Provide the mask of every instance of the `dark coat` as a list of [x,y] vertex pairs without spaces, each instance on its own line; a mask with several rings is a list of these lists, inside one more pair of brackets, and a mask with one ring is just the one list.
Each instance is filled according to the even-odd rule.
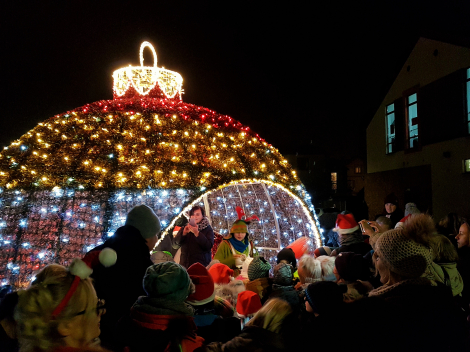
[[464,286],[462,293],[462,300],[464,308],[470,314],[469,310],[470,298],[470,247],[463,247],[458,249],[459,259],[457,268],[463,280]]
[[272,288],[271,294],[269,296],[268,300],[274,298],[278,298],[283,300],[287,302],[291,307],[293,311],[296,315],[300,313],[300,307],[303,302],[301,302],[299,294],[297,290],[292,286],[282,286],[274,284]]
[[196,335],[196,326],[192,317],[183,315],[163,315],[147,313],[133,308],[128,315],[121,319],[118,326],[120,345],[126,347],[127,351],[134,352],[182,351],[187,352],[192,351],[196,348],[202,346],[204,339]]
[[342,320],[347,326],[345,340],[347,341],[359,336],[367,336],[367,343],[361,345],[361,351],[448,351],[452,345],[452,351],[460,351],[467,350],[462,345],[465,334],[465,318],[453,303],[452,292],[446,286],[432,286],[428,284],[416,284],[400,285],[385,294],[362,299],[346,305],[350,310],[343,315]]
[[101,250],[106,247],[114,249],[117,253],[117,262],[113,267],[106,268],[100,264],[93,270],[92,276],[97,294],[100,299],[104,299],[106,303],[106,313],[102,316],[100,324],[102,345],[106,347],[113,347],[115,325],[122,316],[128,313],[130,309],[139,296],[147,295],[143,289],[142,281],[147,268],[152,265],[149,249],[145,241],[138,230],[134,226],[127,225],[117,229],[114,235],[103,244],[91,250]]
[[363,256],[370,252],[373,248],[368,244],[364,242],[358,242],[349,245],[345,245],[340,247],[336,250],[336,255],[337,255],[342,252],[351,252],[362,255]]
[[200,231],[197,238],[191,231],[185,237],[183,234],[184,226],[179,230],[177,235],[173,238],[173,247],[176,249],[181,248],[180,264],[186,268],[197,262],[201,263],[203,266],[207,266],[211,261],[211,250],[214,243],[214,233],[212,228],[209,224],[207,227]]
[[194,321],[197,327],[197,335],[205,339],[205,345],[214,342],[219,342],[224,343],[232,339],[238,335],[241,331],[241,326],[240,319],[235,317],[225,318],[211,314],[209,315],[194,315]]
[[[238,336],[224,344],[219,342],[210,344],[206,346],[195,350],[195,352],[236,352],[240,351],[249,352],[273,352],[290,351],[289,347],[284,344],[280,334],[276,334],[268,330],[254,326],[246,326]],[[295,340],[295,335],[291,337]]]

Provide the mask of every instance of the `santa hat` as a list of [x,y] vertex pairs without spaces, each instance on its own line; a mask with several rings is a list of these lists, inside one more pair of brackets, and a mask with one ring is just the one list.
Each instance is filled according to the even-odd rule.
[[254,314],[261,309],[262,305],[261,306],[261,301],[259,295],[251,291],[244,291],[240,293],[239,292],[236,307],[237,313],[242,316],[246,317],[250,315]]
[[354,232],[358,230],[359,226],[354,217],[352,214],[339,214],[338,213],[335,230],[334,228],[333,231],[338,233],[339,234],[349,234]]
[[99,250],[88,252],[83,259],[75,258],[69,268],[70,273],[75,276],[71,286],[62,300],[52,313],[52,318],[56,319],[67,305],[73,295],[77,289],[80,281],[88,278],[92,273],[94,267],[100,263],[105,267],[109,267],[115,264],[117,260],[117,254],[112,248],[105,248],[99,252]]
[[227,265],[221,263],[217,263],[213,265],[212,265],[208,271],[212,278],[215,284],[226,284],[230,282],[233,278],[234,271],[227,266]]
[[187,271],[192,281],[195,286],[195,292],[190,295],[186,301],[192,305],[203,305],[210,302],[214,300],[215,294],[214,286],[214,282],[211,276],[208,271],[203,265],[199,263],[195,263],[189,267]]
[[408,215],[403,218],[398,222],[397,223],[394,228],[395,229],[402,229],[404,226],[405,221],[409,219],[410,217],[411,219],[412,214],[410,214]]
[[176,236],[181,228],[182,227],[176,226],[175,226],[172,233],[174,238],[175,236],[176,238]]

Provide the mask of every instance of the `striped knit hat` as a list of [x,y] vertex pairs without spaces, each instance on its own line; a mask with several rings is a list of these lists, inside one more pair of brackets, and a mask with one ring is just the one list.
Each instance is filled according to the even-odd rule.
[[234,222],[230,230],[231,235],[232,234],[237,233],[248,233],[248,230],[246,222],[243,220],[238,220]]
[[248,267],[248,277],[250,281],[252,281],[261,278],[268,278],[269,276],[269,272],[271,268],[271,265],[266,261],[264,257],[256,256],[251,262]]

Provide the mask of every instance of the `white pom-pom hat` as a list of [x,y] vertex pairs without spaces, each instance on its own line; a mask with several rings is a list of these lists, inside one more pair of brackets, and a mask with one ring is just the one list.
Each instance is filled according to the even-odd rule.
[[90,252],[82,259],[75,258],[69,268],[70,273],[74,275],[75,277],[70,288],[65,296],[55,309],[52,314],[53,319],[57,318],[66,306],[77,289],[80,280],[88,278],[92,273],[95,266],[100,263],[105,267],[109,267],[115,264],[117,260],[117,254],[112,248],[104,248],[103,250]]

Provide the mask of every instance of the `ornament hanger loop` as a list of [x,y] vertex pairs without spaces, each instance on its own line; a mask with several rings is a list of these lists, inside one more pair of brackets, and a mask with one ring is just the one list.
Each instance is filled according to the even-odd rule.
[[151,43],[145,41],[141,44],[140,49],[140,66],[143,67],[144,60],[143,55],[143,51],[145,47],[149,47],[151,50],[153,54],[154,60],[154,65],[153,65],[156,69],[157,65],[157,55],[155,50]]

